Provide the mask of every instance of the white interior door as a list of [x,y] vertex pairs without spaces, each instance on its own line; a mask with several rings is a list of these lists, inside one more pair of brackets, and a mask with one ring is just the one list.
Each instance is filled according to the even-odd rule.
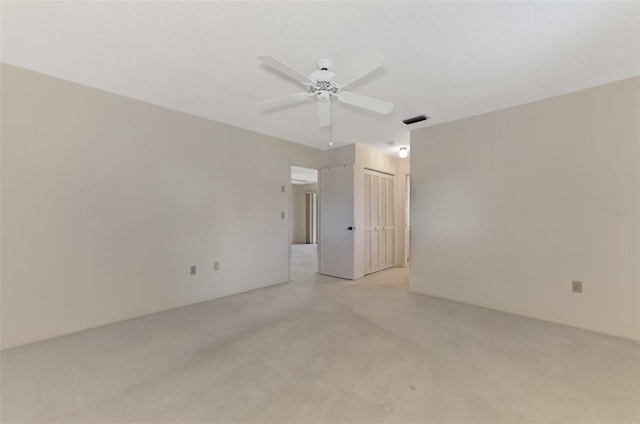
[[322,169],[319,176],[320,184],[319,207],[320,219],[320,273],[347,279],[354,279],[354,165],[346,165],[337,167]]
[[364,220],[365,224],[364,233],[364,273],[368,274],[388,268],[393,267],[394,253],[394,195],[393,191],[394,185],[394,176],[368,170],[364,170]]

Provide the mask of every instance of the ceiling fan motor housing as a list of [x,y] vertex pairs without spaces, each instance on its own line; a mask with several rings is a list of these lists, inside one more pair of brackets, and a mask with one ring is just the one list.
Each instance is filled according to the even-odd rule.
[[333,68],[333,62],[329,59],[324,58],[318,60],[317,65],[318,69],[323,70],[328,70]]
[[330,101],[329,96],[332,94],[337,94],[340,88],[333,80],[336,74],[333,72],[326,70],[321,70],[313,72],[308,76],[311,81],[309,85],[309,94],[317,94],[320,101]]

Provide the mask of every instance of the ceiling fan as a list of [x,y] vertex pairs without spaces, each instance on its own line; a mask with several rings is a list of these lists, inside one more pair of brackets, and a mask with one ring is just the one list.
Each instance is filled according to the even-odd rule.
[[318,70],[306,75],[274,57],[269,55],[258,56],[260,61],[287,76],[295,80],[306,87],[306,91],[258,103],[258,106],[267,106],[272,107],[288,105],[304,99],[316,97],[319,108],[319,126],[331,126],[331,102],[334,98],[341,102],[383,114],[387,114],[395,107],[392,103],[343,90],[344,88],[385,64],[385,58],[373,49],[364,53],[336,73],[332,71],[333,67],[332,61],[328,59],[321,59],[317,61]]

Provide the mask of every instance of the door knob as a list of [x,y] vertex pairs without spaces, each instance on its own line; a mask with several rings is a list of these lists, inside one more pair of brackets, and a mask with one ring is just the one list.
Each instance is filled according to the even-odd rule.
[[351,226],[346,228],[348,229],[347,230],[353,231],[355,228],[356,227]]

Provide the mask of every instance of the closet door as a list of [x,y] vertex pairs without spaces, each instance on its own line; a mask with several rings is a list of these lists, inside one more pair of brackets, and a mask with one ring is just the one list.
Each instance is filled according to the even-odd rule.
[[380,255],[379,264],[379,269],[385,269],[393,266],[394,248],[394,230],[393,219],[394,213],[393,190],[394,180],[392,176],[381,176],[380,193],[380,202],[379,236],[379,244],[380,246],[378,250]]
[[369,171],[365,171],[364,176],[364,208],[365,217],[364,240],[364,271],[365,275],[380,270],[380,257],[379,250],[380,242],[378,229],[380,209],[380,199],[379,195],[380,187],[380,176],[376,173]]
[[365,169],[364,176],[364,212],[365,216],[364,241],[364,256],[365,275],[374,272],[393,266],[394,249],[393,202],[393,187],[394,181],[393,176]]

